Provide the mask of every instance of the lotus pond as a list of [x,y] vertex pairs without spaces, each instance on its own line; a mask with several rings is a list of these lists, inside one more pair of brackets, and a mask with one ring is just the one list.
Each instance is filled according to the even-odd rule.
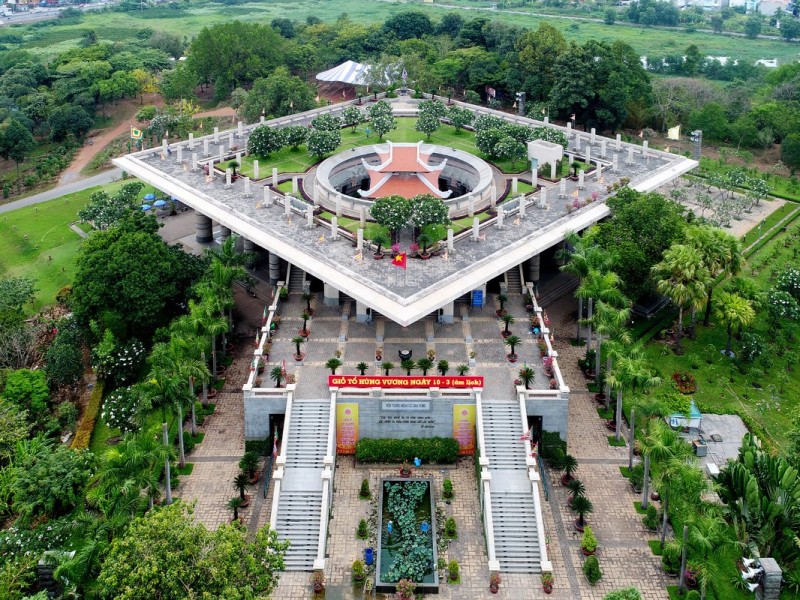
[[[436,567],[436,545],[435,541],[436,519],[432,489],[432,481],[428,479],[383,479],[381,483],[379,505],[380,509],[378,525],[380,533],[378,541],[377,566],[378,578],[377,591],[386,593],[395,591],[395,584],[402,579],[410,579],[417,583],[417,592],[437,593],[439,582]],[[391,520],[391,535],[388,527]]]

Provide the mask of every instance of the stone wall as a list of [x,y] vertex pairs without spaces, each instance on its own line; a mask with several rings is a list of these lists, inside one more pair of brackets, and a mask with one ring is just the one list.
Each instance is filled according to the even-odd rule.
[[568,422],[568,398],[535,398],[527,397],[525,400],[526,411],[529,416],[542,416],[542,429],[545,431],[558,431],[562,439],[567,440]]
[[255,391],[249,390],[244,393],[245,435],[245,440],[264,440],[270,433],[269,428],[270,422],[269,418],[271,414],[285,414],[287,400],[285,394],[277,395],[260,395]]

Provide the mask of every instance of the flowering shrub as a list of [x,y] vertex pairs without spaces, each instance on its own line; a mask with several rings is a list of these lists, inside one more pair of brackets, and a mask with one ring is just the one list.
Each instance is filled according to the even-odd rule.
[[785,319],[792,321],[797,320],[800,316],[800,307],[795,299],[789,292],[774,288],[768,292],[768,301],[767,301],[769,316],[773,323],[777,324],[778,321]]
[[103,340],[92,353],[92,366],[99,378],[112,382],[116,385],[123,385],[134,380],[145,358],[145,349],[143,343],[134,338],[120,346],[110,330],[106,330]]
[[678,371],[672,374],[672,378],[681,393],[685,394],[694,393],[697,389],[696,380],[690,373]]
[[742,333],[741,344],[741,358],[747,362],[753,363],[766,349],[766,344],[762,337],[757,334],[749,332]]
[[800,270],[793,268],[788,268],[779,275],[777,280],[776,289],[789,293],[796,301],[800,301]]
[[130,386],[125,388],[119,388],[106,397],[103,406],[101,417],[108,426],[113,429],[119,429],[123,434],[138,430],[138,425],[135,419],[140,407],[140,396]]

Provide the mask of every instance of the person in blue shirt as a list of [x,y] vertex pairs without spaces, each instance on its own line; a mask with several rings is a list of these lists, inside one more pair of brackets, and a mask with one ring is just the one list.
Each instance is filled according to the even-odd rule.
[[421,527],[421,531],[424,533],[428,533],[430,526],[427,522],[428,521],[423,521],[423,522],[420,527]]
[[393,524],[391,520],[387,522],[387,531],[389,536],[391,536],[393,531]]

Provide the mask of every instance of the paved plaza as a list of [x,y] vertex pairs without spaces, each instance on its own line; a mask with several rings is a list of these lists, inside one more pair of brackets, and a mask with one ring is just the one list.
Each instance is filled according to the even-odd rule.
[[[646,530],[633,506],[636,496],[618,470],[627,463],[627,449],[608,446],[607,434],[576,361],[584,349],[571,346],[567,337],[575,334],[574,301],[569,295],[547,310],[556,336],[562,371],[571,391],[568,449],[579,461],[578,476],[585,484],[595,512],[587,517],[597,536],[603,579],[594,587],[589,586],[581,571],[580,537],[572,532],[575,515],[566,506],[566,490],[559,484],[557,472],[546,473],[550,500],[543,503],[543,514],[556,584],[550,597],[543,593],[538,575],[503,574],[499,598],[599,599],[609,591],[633,584],[648,600],[667,599],[665,585],[675,583],[663,574],[658,557],[653,556],[646,541],[655,537]],[[355,364],[366,361],[374,372],[374,350],[380,346],[391,360],[400,347],[413,346],[416,356],[432,349],[452,366],[468,362],[470,351],[476,351],[478,364],[470,373],[486,376],[484,398],[514,399],[513,379],[524,362],[536,367],[538,383],[544,382],[538,350],[526,329],[527,318],[521,296],[512,294],[507,307],[518,320],[510,329],[524,339],[517,365],[508,364],[500,332],[503,324],[497,320],[491,302],[483,310],[459,307],[466,319],[447,326],[422,321],[405,330],[379,318],[376,323],[365,325],[342,319],[342,307],[325,307],[317,296],[309,341],[302,349],[307,354],[302,366],[293,367],[291,339],[301,325],[303,301],[294,293],[280,308],[282,322],[274,340],[271,362],[287,361],[287,371],[296,373],[298,398],[325,398],[328,394],[326,361],[340,351],[344,373],[356,374]],[[176,495],[195,503],[195,516],[211,528],[231,519],[225,503],[236,493],[232,484],[243,450],[244,421],[241,387],[247,377],[252,348],[247,342],[260,324],[260,314],[270,293],[264,282],[255,286],[259,299],[237,294],[239,350],[217,401],[217,410],[204,424],[205,439],[188,459],[196,465],[191,476],[183,477]],[[367,478],[374,494],[381,476],[396,474],[396,466],[356,465],[353,456],[340,456],[337,463],[326,573],[326,598],[362,598],[364,592],[350,581],[351,562],[362,557],[368,542],[355,539],[359,519],[374,516],[374,502],[358,499],[361,480]],[[433,477],[437,490],[446,476],[453,481],[456,493],[451,505],[442,505],[446,515],[456,518],[460,537],[449,544],[444,557],[460,561],[461,584],[442,584],[440,598],[489,597],[487,563],[473,459],[462,458],[455,466],[422,466],[423,475]],[[289,599],[313,598],[309,572],[284,572],[274,598]],[[253,531],[269,522],[271,493],[264,499],[262,485],[250,490],[252,504],[242,511],[243,522]],[[471,335],[473,343],[463,342]]]

